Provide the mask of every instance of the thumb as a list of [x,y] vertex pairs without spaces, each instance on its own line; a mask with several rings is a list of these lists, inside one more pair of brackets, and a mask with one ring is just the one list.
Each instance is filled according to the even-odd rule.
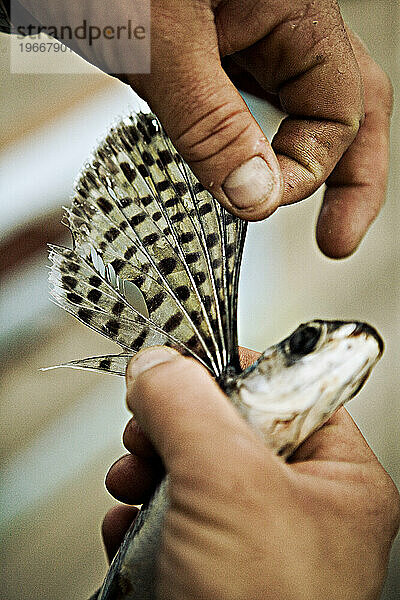
[[[179,16],[174,19],[174,36],[160,33],[162,21],[158,20],[152,35],[152,69],[151,74],[127,77],[131,85],[146,100],[160,120],[175,146],[201,182],[228,211],[247,220],[261,220],[270,214],[278,207],[282,192],[282,178],[279,165],[271,146],[237,90],[222,68],[215,33],[214,22],[209,29],[202,23],[201,47],[198,41],[198,32],[190,32],[196,21],[185,20],[185,30],[181,32]],[[183,9],[188,10],[187,3],[181,3]]]
[[[175,475],[193,471],[193,465],[207,477],[216,478],[219,464],[224,472],[229,464],[236,470],[252,461],[258,449],[264,460],[266,452],[261,439],[251,430],[207,371],[198,363],[192,359],[183,357],[171,349],[158,346],[139,352],[130,363],[127,370],[127,402],[140,426],[151,440],[157,451],[163,460],[166,470]],[[271,462],[280,461],[271,455]]]

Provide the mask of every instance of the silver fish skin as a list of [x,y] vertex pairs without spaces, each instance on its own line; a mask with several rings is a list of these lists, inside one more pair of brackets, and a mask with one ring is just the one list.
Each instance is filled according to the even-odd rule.
[[[266,445],[276,454],[286,460],[310,434],[320,428],[339,407],[358,393],[383,351],[383,341],[375,329],[366,323],[316,320],[300,325],[288,338],[266,350],[254,364],[238,375],[225,374],[219,383],[246,420],[262,437]],[[124,541],[111,566],[102,587],[94,598],[98,600],[155,600],[157,581],[157,560],[160,548],[164,515],[168,509],[168,476],[161,483],[135,523],[127,533]]]

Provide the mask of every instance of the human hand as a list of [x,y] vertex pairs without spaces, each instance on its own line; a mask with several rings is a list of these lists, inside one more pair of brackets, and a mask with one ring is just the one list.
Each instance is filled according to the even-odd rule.
[[[124,436],[124,444],[131,453],[113,465],[107,476],[107,486],[114,496],[126,502],[140,503],[148,496],[161,472],[160,456],[169,476],[170,507],[165,520],[159,567],[159,598],[178,599],[195,598],[307,599],[371,600],[378,597],[385,574],[390,546],[399,525],[399,496],[392,482],[375,457],[346,411],[342,409],[320,430],[310,437],[287,463],[273,455],[242,419],[210,376],[199,364],[170,350],[152,348],[141,352],[129,365],[127,375],[127,401],[136,418],[128,423]],[[110,557],[115,552],[124,532],[134,517],[136,509],[121,506],[108,513],[103,525],[104,538]],[[249,365],[258,355],[246,350],[243,361]]]
[[[260,220],[271,214],[279,206],[293,203],[307,197],[325,181],[328,186],[317,227],[317,240],[322,251],[330,257],[344,257],[355,250],[384,201],[388,161],[389,124],[392,102],[390,83],[359,40],[344,28],[336,0],[319,0],[311,4],[303,0],[267,0],[249,3],[238,0],[164,0],[152,3],[151,24],[151,74],[124,73],[121,77],[146,100],[160,119],[175,145],[201,181],[229,211],[247,220]],[[84,20],[100,22],[110,16],[108,4],[94,0],[84,3],[60,3],[53,0],[21,0],[22,4],[43,23],[80,24]],[[269,99],[288,114],[270,145],[237,91],[235,82]],[[127,46],[102,37],[92,43],[79,39],[66,42],[89,61],[110,72],[115,72],[115,64],[128,65]],[[112,19],[121,24],[142,10],[141,4],[119,0],[113,3]],[[227,57],[227,70],[233,82],[221,66],[222,57]]]

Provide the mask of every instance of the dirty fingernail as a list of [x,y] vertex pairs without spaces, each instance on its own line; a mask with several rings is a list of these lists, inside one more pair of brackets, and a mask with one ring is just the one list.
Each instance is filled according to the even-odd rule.
[[244,163],[233,171],[226,179],[222,187],[223,190],[233,205],[240,209],[247,209],[261,203],[271,197],[273,194],[276,181],[276,177],[265,161],[259,156],[255,156]]
[[141,351],[133,357],[128,366],[126,375],[128,383],[132,383],[137,376],[143,372],[159,364],[176,359],[180,355],[177,351],[171,348],[162,346],[155,346]]

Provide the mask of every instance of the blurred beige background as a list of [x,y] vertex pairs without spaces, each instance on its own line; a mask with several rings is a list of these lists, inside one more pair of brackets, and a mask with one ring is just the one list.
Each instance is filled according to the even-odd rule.
[[[100,521],[106,510],[114,503],[102,484],[107,467],[123,452],[120,437],[128,415],[124,407],[124,385],[119,378],[63,369],[41,373],[38,368],[75,358],[115,351],[115,347],[49,303],[47,296],[45,243],[69,238],[59,226],[62,205],[68,203],[74,177],[111,122],[138,104],[133,94],[124,85],[96,71],[85,75],[10,75],[8,67],[8,38],[0,33],[0,187],[0,278],[0,421],[2,425],[2,501],[1,528],[3,557],[0,596],[9,600],[26,599],[81,600],[89,596],[100,583],[107,567],[100,539]],[[320,201],[319,194],[304,203],[280,210],[265,223],[251,225],[245,254],[240,293],[240,342],[259,351],[280,339],[301,322],[314,317],[367,320],[376,326],[386,341],[386,353],[366,387],[348,407],[365,436],[392,478],[400,485],[400,428],[398,351],[400,338],[398,255],[400,116],[397,100],[393,120],[391,173],[386,205],[356,255],[343,262],[330,261],[320,254],[314,241],[314,226]],[[400,89],[400,7],[397,0],[342,0],[343,16],[368,45],[372,54],[391,77],[398,94]],[[397,539],[382,599],[394,600],[400,597],[400,543]],[[275,131],[280,116],[247,96],[250,107],[269,136]]]

